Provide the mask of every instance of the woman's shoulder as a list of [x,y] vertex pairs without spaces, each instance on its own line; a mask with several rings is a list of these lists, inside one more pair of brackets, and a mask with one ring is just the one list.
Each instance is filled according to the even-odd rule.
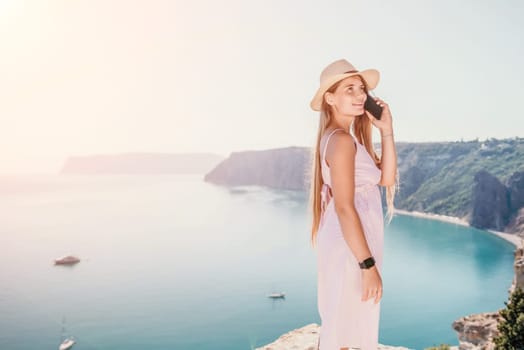
[[356,146],[353,137],[348,133],[343,130],[340,132],[334,131],[326,145],[326,161],[329,166],[330,160],[335,162],[339,159],[347,159],[355,156],[356,152]]

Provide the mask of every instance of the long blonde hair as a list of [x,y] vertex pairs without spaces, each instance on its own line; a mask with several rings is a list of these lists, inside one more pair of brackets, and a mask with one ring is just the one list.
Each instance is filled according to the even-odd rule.
[[[327,127],[334,118],[332,108],[323,98],[320,113],[319,124],[316,145],[311,154],[310,178],[309,206],[312,213],[311,242],[314,248],[321,215],[321,198],[320,191],[324,183],[321,174],[321,162],[320,141]],[[367,116],[364,114],[355,118],[353,124],[353,132],[358,141],[364,146],[375,162],[378,168],[381,164],[381,160],[375,152],[372,141],[372,124]],[[391,222],[394,211],[394,199],[399,180],[398,169],[397,171],[395,184],[386,187],[387,217],[387,224]],[[334,92],[343,80],[341,80],[329,88],[327,92]],[[368,91],[368,87],[366,81],[359,76],[364,84],[366,94]]]

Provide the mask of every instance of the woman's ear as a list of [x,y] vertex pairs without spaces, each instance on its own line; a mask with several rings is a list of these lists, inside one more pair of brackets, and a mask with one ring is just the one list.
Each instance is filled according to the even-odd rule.
[[330,92],[326,92],[324,95],[324,97],[327,103],[332,106],[334,102],[333,98],[333,94]]

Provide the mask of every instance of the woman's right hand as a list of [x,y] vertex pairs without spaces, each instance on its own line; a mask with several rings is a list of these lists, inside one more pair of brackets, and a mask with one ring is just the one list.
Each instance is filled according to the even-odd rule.
[[377,268],[375,265],[368,269],[362,269],[362,285],[363,287],[362,292],[362,296],[361,300],[366,301],[371,298],[375,296],[375,305],[379,302],[382,296],[382,280]]

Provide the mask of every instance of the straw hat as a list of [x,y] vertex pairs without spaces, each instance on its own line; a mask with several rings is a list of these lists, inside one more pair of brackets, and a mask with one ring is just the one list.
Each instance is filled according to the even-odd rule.
[[368,89],[372,90],[378,85],[380,75],[377,69],[369,69],[358,71],[351,63],[344,59],[340,59],[330,64],[321,72],[320,79],[320,86],[314,96],[310,103],[311,108],[316,111],[320,111],[324,93],[333,85],[339,81],[351,76],[360,75],[366,82]]

